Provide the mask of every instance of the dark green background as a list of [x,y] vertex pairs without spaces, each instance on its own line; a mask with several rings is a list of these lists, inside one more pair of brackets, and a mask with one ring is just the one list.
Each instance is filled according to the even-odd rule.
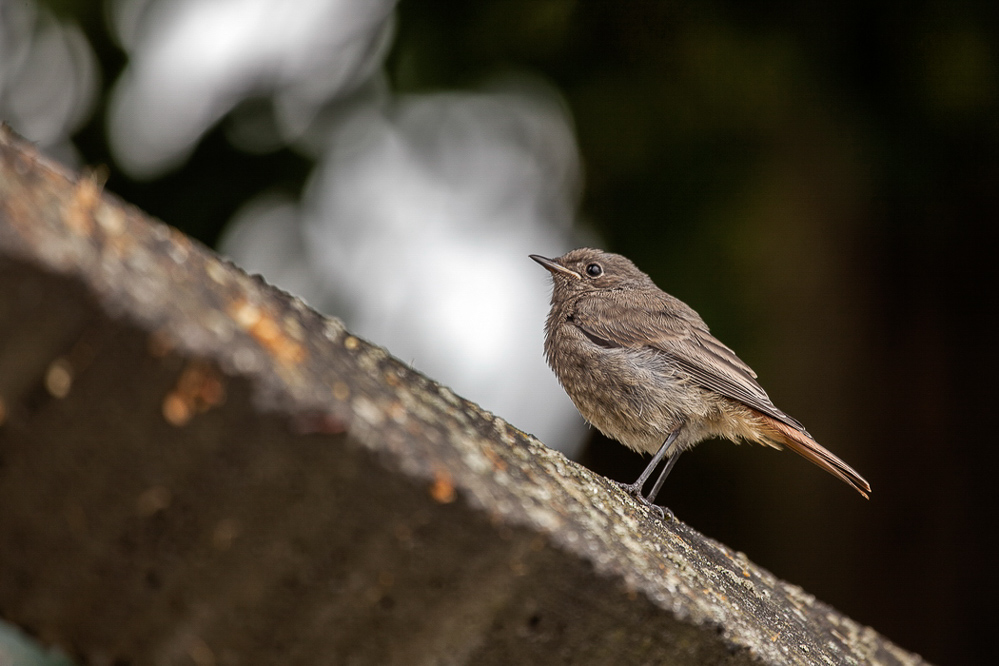
[[[564,0],[403,0],[398,9],[398,33],[386,67],[396,93],[473,89],[497,75],[526,72],[546,80],[563,94],[574,120],[586,172],[580,219],[600,232],[608,249],[629,255],[663,287],[698,309],[716,333],[756,369],[774,401],[865,475],[874,488],[870,503],[793,455],[712,442],[685,456],[660,497],[677,516],[933,662],[952,664],[986,663],[993,654],[994,561],[997,377],[994,225],[999,221],[999,24],[995,2],[571,2]],[[221,127],[207,136],[186,166],[153,182],[137,183],[117,171],[105,143],[103,104],[75,139],[87,162],[109,166],[108,189],[209,244],[239,205],[266,188],[299,192],[312,164],[291,151],[249,156],[228,145]],[[105,91],[126,62],[107,35],[100,3],[65,0],[49,5],[82,24],[102,63]],[[589,444],[583,461],[600,471],[629,481],[643,464],[637,456],[598,438]]]

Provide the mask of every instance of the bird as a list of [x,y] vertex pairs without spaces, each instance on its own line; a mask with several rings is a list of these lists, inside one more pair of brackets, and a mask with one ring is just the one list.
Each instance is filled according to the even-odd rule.
[[[815,441],[800,422],[776,407],[758,382],[756,373],[729,348],[714,336],[697,312],[680,300],[663,291],[629,259],[621,255],[590,248],[578,248],[554,259],[534,254],[528,256],[550,272],[553,283],[551,306],[545,325],[544,351],[548,364],[584,419],[610,438],[635,451],[655,454],[634,484],[617,483],[630,495],[663,515],[654,500],[682,452],[709,438],[754,442],[779,449],[789,448],[870,498],[871,485],[849,465]],[[643,488],[662,460],[665,466],[647,495]]]

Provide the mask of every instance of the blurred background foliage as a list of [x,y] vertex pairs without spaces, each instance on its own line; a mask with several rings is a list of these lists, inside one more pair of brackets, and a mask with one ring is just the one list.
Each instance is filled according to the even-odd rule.
[[[997,443],[991,421],[998,406],[994,231],[999,215],[999,4],[972,0],[814,3],[759,1],[404,0],[397,5],[381,83],[400,96],[474,90],[503,77],[527,75],[558,92],[576,138],[583,174],[577,218],[581,234],[630,257],[665,289],[696,307],[715,332],[755,368],[773,400],[867,477],[875,490],[869,503],[789,454],[709,442],[683,458],[660,497],[677,516],[933,662],[983,664],[994,651],[990,637],[993,620]],[[90,113],[70,134],[79,164],[106,165],[109,190],[210,245],[217,243],[225,226],[245,203],[265,190],[300,197],[316,164],[316,156],[288,142],[248,150],[233,135],[247,130],[231,120],[267,104],[250,96],[203,135],[183,163],[152,178],[136,178],[120,168],[108,143],[108,93],[129,60],[109,24],[108,6],[89,0],[51,0],[41,3],[64,23],[79,26],[94,52],[99,90]],[[600,472],[628,481],[644,464],[637,456],[593,433],[578,458]],[[537,339],[532,354],[540,354],[541,320],[519,321]],[[547,299],[545,280],[537,275],[535,301]],[[535,253],[556,254],[563,248],[534,247]],[[525,257],[522,272],[538,271]]]

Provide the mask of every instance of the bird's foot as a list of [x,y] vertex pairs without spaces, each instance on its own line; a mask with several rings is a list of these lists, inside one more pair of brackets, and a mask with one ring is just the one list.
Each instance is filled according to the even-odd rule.
[[643,505],[651,512],[657,515],[660,519],[665,521],[668,515],[670,521],[675,521],[675,517],[671,510],[652,503],[642,492],[642,486],[636,483],[626,483],[614,481],[616,485]]

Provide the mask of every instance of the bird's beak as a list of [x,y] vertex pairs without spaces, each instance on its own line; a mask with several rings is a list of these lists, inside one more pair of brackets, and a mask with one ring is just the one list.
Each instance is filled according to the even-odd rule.
[[532,254],[528,256],[551,272],[553,275],[560,274],[580,280],[581,276],[577,273],[564,267],[553,260],[539,255]]

